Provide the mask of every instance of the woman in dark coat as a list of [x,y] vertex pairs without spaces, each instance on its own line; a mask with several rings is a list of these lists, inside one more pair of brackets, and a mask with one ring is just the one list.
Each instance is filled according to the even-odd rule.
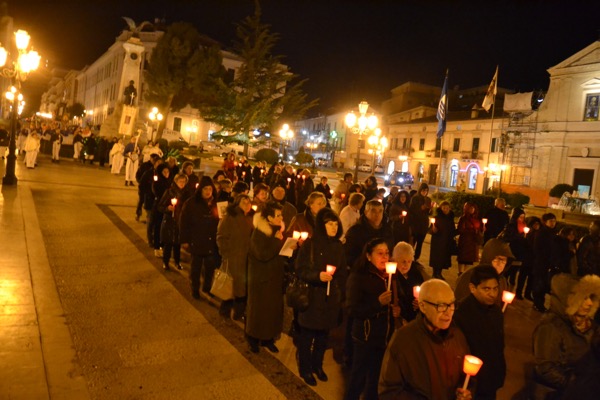
[[364,186],[365,204],[370,200],[374,198],[377,194],[378,187],[377,186],[377,181],[375,177],[375,176],[370,175],[372,176],[367,177],[364,183]]
[[[329,331],[339,325],[342,298],[345,288],[346,262],[343,246],[339,239],[343,232],[338,216],[331,209],[325,208],[318,212],[313,237],[308,239],[300,248],[296,262],[296,272],[303,281],[309,283],[309,306],[307,310],[299,313],[298,318],[300,329],[298,340],[299,370],[301,376],[307,384],[313,386],[317,383],[313,375],[313,371],[319,380],[327,382],[328,378],[323,369],[323,360],[328,341]],[[327,265],[331,265],[337,267],[333,275],[326,273]],[[329,284],[329,294],[326,292]]]
[[284,257],[279,255],[283,242],[284,237],[281,231],[283,219],[282,212],[282,206],[278,203],[270,201],[265,206],[261,212],[254,215],[253,223],[254,227],[250,242],[248,269],[248,293],[247,316],[245,331],[251,352],[258,353],[260,343],[274,353],[279,351],[274,342],[275,338],[280,335],[283,327],[283,299],[282,292],[284,272],[286,261]]
[[311,173],[309,169],[305,169],[300,172],[296,181],[296,205],[298,212],[303,212],[306,208],[306,201],[311,193],[315,191],[314,183],[311,177]]
[[185,161],[182,165],[182,172],[186,174],[188,178],[186,186],[184,190],[186,191],[188,196],[192,196],[195,193],[196,189],[199,185],[200,178],[194,173],[193,168],[194,170],[194,164],[190,161]]
[[253,228],[252,219],[252,205],[250,197],[245,194],[238,194],[227,208],[227,212],[224,218],[219,222],[217,233],[217,242],[220,254],[223,260],[223,265],[227,264],[228,271],[231,275],[233,279],[233,284],[234,300],[222,301],[220,309],[220,314],[225,317],[229,318],[232,307],[234,311],[233,320],[242,320],[245,312],[246,298],[248,255],[250,244],[250,240]]
[[331,189],[327,182],[328,182],[328,178],[326,176],[322,176],[319,184],[316,185],[315,190],[316,191],[323,193],[327,201],[327,207],[331,208],[330,203],[333,195]]
[[460,276],[464,271],[467,265],[472,265],[479,260],[479,247],[482,241],[482,222],[478,215],[477,208],[473,203],[466,202],[463,207],[463,214],[458,222],[457,231],[459,235],[458,244],[458,275]]
[[456,250],[456,243],[454,238],[456,234],[454,219],[454,215],[449,202],[443,201],[437,211],[435,222],[431,227],[430,265],[433,270],[433,277],[439,279],[443,279],[442,270],[450,268],[452,264],[451,257]]
[[349,385],[345,396],[345,400],[358,400],[364,391],[364,400],[373,400],[378,398],[377,391],[379,375],[384,354],[387,344],[394,330],[394,318],[400,317],[400,307],[392,304],[392,291],[387,290],[387,278],[385,263],[389,261],[389,249],[385,240],[377,237],[367,243],[359,260],[357,260],[356,268],[351,271],[347,283],[346,300],[349,316],[353,318],[352,327],[353,351],[353,359],[352,370]]
[[191,256],[190,282],[193,298],[200,299],[200,277],[203,276],[202,291],[205,299],[209,300],[214,297],[210,292],[214,271],[220,264],[220,257],[216,241],[217,230],[219,219],[215,196],[216,191],[212,179],[207,176],[203,176],[195,195],[185,202],[180,219],[180,239],[182,247],[190,252]]
[[[189,196],[185,190],[188,179],[186,173],[176,175],[170,188],[165,191],[157,206],[158,211],[163,215],[160,233],[160,239],[163,249],[163,270],[170,270],[169,263],[172,253],[177,269],[181,270],[183,269],[180,263],[180,252],[179,229],[178,223],[183,205]],[[172,199],[176,199],[175,205],[173,205]]]
[[387,213],[389,221],[394,221],[402,217],[402,211],[405,211],[408,215],[410,201],[410,197],[408,191],[402,190],[396,194],[387,208]]

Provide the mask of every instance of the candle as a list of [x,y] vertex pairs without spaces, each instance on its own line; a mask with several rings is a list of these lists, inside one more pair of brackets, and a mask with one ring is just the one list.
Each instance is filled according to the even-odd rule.
[[413,294],[414,298],[418,300],[419,299],[420,287],[421,286],[414,286],[413,289]]
[[342,193],[341,196],[342,199],[344,199],[346,195],[345,193]]
[[300,237],[302,241],[303,239],[303,241],[307,239],[309,234],[308,232],[301,232]]
[[397,267],[397,263],[395,262],[385,262],[386,272],[389,276],[388,282],[388,286],[387,291],[391,290],[391,286],[392,274],[394,274],[396,271]]
[[435,224],[436,220],[436,219],[432,217],[431,219],[430,217],[430,222],[433,226]]
[[199,186],[199,183],[196,183],[195,186],[196,190]]
[[530,232],[530,228],[528,227],[524,227],[524,234],[526,235]]
[[502,310],[503,313],[509,304],[513,301],[515,297],[515,293],[510,292],[505,290],[502,294],[502,300],[504,303]]
[[256,212],[258,208],[258,206],[256,205],[252,205],[252,209]]
[[260,170],[261,174],[264,174],[264,169],[262,169]]
[[[336,267],[332,265],[327,265],[326,268],[326,273],[330,275],[332,275],[335,273]],[[330,292],[330,285],[331,281],[328,281],[327,284],[327,291],[326,295],[329,296]]]
[[177,198],[172,198],[171,201],[171,203],[173,207],[172,213],[173,219],[175,216],[175,207],[177,203]]
[[288,177],[287,180],[288,184],[289,183],[291,182],[291,178]]
[[463,364],[463,372],[467,375],[463,386],[463,390],[467,390],[468,383],[471,376],[475,376],[477,374],[483,363],[480,359],[474,356],[470,355],[466,355]]
[[297,179],[300,179],[302,177],[299,175],[297,175]]
[[334,191],[333,189],[330,189],[330,194],[333,195]]
[[406,217],[407,215],[407,211],[402,211],[402,217]]
[[244,170],[242,173],[242,177],[245,177],[246,173]]
[[293,236],[291,236],[295,239],[299,239],[301,235],[302,234],[298,231],[293,231]]
[[158,177],[159,176],[155,175],[154,174],[153,179],[155,182],[158,181]]
[[487,218],[483,218],[482,221],[484,225],[487,224],[488,220]]
[[281,225],[281,227],[280,230],[282,234],[285,230],[285,224],[282,220]]

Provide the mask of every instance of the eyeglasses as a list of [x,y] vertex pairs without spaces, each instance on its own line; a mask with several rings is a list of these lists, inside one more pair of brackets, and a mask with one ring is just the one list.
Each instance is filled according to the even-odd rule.
[[455,302],[449,303],[451,304],[441,303],[433,303],[426,300],[423,300],[423,302],[433,306],[436,308],[437,312],[442,313],[448,311],[448,310],[453,311],[455,310],[456,306]]

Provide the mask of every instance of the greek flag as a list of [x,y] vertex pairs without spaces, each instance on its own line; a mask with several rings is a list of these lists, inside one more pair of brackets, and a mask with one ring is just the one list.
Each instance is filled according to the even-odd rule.
[[446,130],[446,122],[448,105],[447,102],[447,95],[448,75],[447,71],[442,90],[437,112],[436,117],[438,121],[437,138],[441,138]]

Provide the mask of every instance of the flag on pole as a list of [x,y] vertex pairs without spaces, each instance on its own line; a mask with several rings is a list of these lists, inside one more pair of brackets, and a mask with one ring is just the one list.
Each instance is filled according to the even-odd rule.
[[495,101],[495,97],[497,93],[498,65],[495,72],[495,73],[487,91],[487,92],[482,104],[482,108],[483,108],[488,112],[491,107],[494,103]]
[[446,121],[448,104],[447,103],[447,95],[448,75],[448,71],[446,71],[446,75],[443,86],[437,112],[436,117],[438,121],[437,138],[441,138],[446,130]]

